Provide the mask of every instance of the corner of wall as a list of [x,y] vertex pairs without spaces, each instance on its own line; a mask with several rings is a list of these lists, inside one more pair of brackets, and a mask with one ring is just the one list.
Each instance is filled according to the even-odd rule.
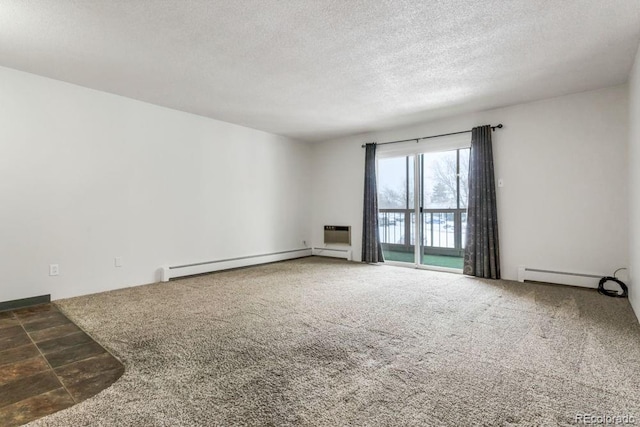
[[[629,299],[637,318],[640,319],[640,280],[635,278],[639,276],[640,268],[640,151],[640,45],[629,77],[629,137],[628,154],[629,162],[628,166],[629,174],[628,196],[629,202],[629,260]],[[634,282],[638,282],[637,286]]]

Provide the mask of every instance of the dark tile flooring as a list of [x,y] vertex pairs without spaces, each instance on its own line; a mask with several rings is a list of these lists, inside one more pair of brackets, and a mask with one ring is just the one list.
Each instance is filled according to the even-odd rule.
[[52,304],[44,304],[32,307],[10,311],[0,312],[0,426],[17,426],[71,406],[96,394],[110,385],[122,375],[124,368],[122,364],[74,324]]

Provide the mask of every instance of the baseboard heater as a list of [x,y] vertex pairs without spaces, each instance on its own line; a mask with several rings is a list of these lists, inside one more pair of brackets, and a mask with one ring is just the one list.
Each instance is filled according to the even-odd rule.
[[337,258],[342,258],[351,261],[352,259],[352,253],[351,249],[346,249],[324,248],[315,248],[315,246],[312,250],[312,255],[317,256],[321,256]]
[[304,257],[312,256],[312,248],[303,248],[266,254],[254,255],[218,260],[194,263],[181,265],[161,267],[161,282],[167,282],[171,279],[175,278],[195,275],[236,268],[262,264]]
[[559,271],[534,268],[523,266],[518,266],[518,282],[531,281],[545,282],[592,288],[598,288],[598,281],[607,274],[600,275],[596,274]]

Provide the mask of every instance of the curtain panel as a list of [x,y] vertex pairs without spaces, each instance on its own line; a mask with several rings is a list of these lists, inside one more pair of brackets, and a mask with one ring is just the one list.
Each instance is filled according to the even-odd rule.
[[371,263],[384,262],[381,244],[379,238],[378,215],[377,187],[376,182],[376,143],[367,143],[365,149],[365,165],[364,188],[363,230],[362,237],[362,262]]
[[494,279],[500,279],[498,226],[493,156],[492,151],[492,130],[490,125],[472,128],[468,183],[469,193],[467,219],[466,242],[463,271],[465,275]]

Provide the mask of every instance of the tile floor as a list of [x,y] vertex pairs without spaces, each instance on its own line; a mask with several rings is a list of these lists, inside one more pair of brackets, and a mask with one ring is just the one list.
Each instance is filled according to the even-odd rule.
[[123,365],[90,337],[82,331],[52,304],[45,304],[11,311],[0,312],[0,426],[17,426],[71,406],[96,394],[110,385],[121,376],[124,371]]

